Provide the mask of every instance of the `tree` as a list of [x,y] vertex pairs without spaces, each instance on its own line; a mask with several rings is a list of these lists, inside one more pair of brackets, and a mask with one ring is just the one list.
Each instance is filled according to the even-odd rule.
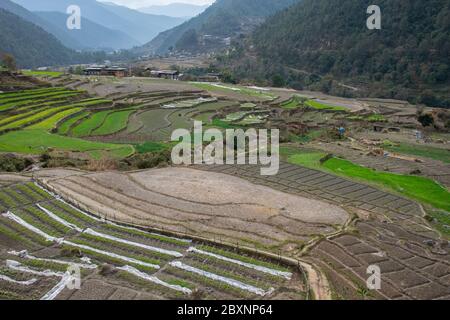
[[272,83],[274,87],[283,87],[285,84],[284,78],[281,75],[277,74],[272,77]]
[[8,70],[13,71],[17,70],[16,61],[14,57],[10,54],[5,53],[5,54],[2,55],[2,62],[3,64]]

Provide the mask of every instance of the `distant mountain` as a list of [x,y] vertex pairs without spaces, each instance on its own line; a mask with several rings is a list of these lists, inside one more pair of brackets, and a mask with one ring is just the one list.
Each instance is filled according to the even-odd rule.
[[187,19],[170,17],[162,15],[153,15],[144,13],[130,9],[124,6],[114,5],[116,4],[103,3],[102,6],[107,10],[129,22],[129,24],[123,31],[131,35],[142,43],[146,43],[155,37],[161,32],[172,28],[184,22]]
[[65,14],[67,9],[70,5],[78,5],[81,9],[82,16],[92,22],[105,27],[109,29],[118,30],[126,34],[131,38],[143,43],[147,42],[154,38],[158,33],[171,28],[183,22],[183,19],[163,16],[150,15],[130,9],[126,7],[105,3],[101,3],[94,0],[15,0],[13,1],[31,11],[61,12]]
[[16,58],[17,62],[20,67],[32,67],[71,63],[74,59],[75,55],[73,51],[63,46],[55,37],[36,25],[6,10],[0,9],[0,52],[5,53],[10,53]]
[[[79,30],[76,29],[70,30],[64,27],[62,33],[69,37],[60,39],[62,43],[69,47],[74,49],[95,50],[128,49],[139,44],[139,42],[121,31],[113,30],[102,26],[87,19],[82,16],[81,23],[82,28]],[[49,23],[54,25],[56,30],[60,26],[65,26],[67,18],[66,14],[59,12],[33,12],[38,16]]]
[[157,15],[163,15],[172,17],[187,18],[195,17],[205,11],[205,9],[209,7],[209,5],[195,5],[184,3],[173,3],[166,5],[156,5],[139,8],[138,10],[145,13]]
[[1,8],[14,14],[29,22],[30,22],[40,27],[49,33],[53,35],[65,45],[65,46],[73,48],[80,48],[81,44],[71,36],[66,28],[62,28],[61,26],[57,26],[22,7],[19,5],[9,0],[0,0],[0,8]]
[[[450,106],[450,2],[446,0],[379,0],[375,3],[382,9],[382,30],[370,30],[366,27],[367,9],[374,1],[368,0],[303,0],[302,2],[276,14],[254,31],[253,35],[234,48],[233,53],[222,58],[228,68],[233,69],[236,80],[251,79],[268,79],[270,84],[284,84],[298,88],[319,89],[333,94],[354,95],[367,95],[420,102],[433,106]],[[358,92],[342,84],[342,82],[359,88]]]
[[[140,48],[136,49],[136,52],[142,54],[162,54],[166,53],[171,49],[175,49],[179,51],[201,52],[210,51],[214,51],[227,45],[230,37],[237,37],[241,34],[247,34],[257,26],[263,22],[267,17],[301,0],[218,0],[201,14],[174,28],[161,33],[149,43]],[[188,42],[189,39],[194,40],[195,46]],[[187,47],[183,45],[187,43]]]

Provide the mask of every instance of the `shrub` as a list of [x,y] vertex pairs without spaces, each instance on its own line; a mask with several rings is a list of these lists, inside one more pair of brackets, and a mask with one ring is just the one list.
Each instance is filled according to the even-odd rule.
[[166,166],[170,164],[171,160],[171,152],[167,150],[163,151],[146,153],[142,154],[138,154],[127,160],[128,164],[139,169],[146,169]]
[[0,155],[0,171],[9,172],[21,172],[34,163],[33,159],[28,158],[24,158],[18,157],[12,154],[3,154],[5,155]]

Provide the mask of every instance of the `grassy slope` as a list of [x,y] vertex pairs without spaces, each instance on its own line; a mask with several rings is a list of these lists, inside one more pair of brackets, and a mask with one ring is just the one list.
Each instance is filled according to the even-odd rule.
[[406,154],[416,156],[434,159],[447,163],[450,163],[450,151],[445,149],[434,148],[432,147],[415,145],[405,144],[400,144],[397,146],[386,146],[385,148],[390,151],[402,154]]
[[321,153],[303,153],[301,154],[293,154],[288,157],[289,162],[300,165],[329,172],[341,176],[352,178],[356,180],[372,184],[404,195],[435,207],[450,212],[450,193],[442,186],[431,179],[415,176],[402,175],[378,171],[357,165],[349,161],[337,158],[333,158],[320,165],[320,160],[325,155]]
[[11,132],[0,136],[0,152],[15,152],[33,154],[40,154],[49,148],[53,148],[61,150],[84,151],[102,150],[111,151],[115,155],[119,157],[125,157],[134,152],[133,146],[112,144],[88,141],[80,139],[67,137],[51,134],[45,130],[39,129],[35,129],[33,130],[24,130]]

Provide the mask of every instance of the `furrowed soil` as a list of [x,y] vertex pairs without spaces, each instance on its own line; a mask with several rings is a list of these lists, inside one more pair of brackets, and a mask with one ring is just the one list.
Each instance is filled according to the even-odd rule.
[[292,249],[297,248],[318,234],[332,233],[349,219],[349,215],[344,209],[324,202],[280,192],[264,186],[255,185],[243,179],[219,173],[208,173],[207,178],[204,172],[186,168],[166,168],[130,173],[81,173],[60,179],[52,179],[44,178],[44,182],[54,188],[61,194],[83,205],[100,216],[127,223],[201,236],[208,235],[212,238],[221,238],[230,242],[261,246],[266,248],[283,246],[289,244]]

